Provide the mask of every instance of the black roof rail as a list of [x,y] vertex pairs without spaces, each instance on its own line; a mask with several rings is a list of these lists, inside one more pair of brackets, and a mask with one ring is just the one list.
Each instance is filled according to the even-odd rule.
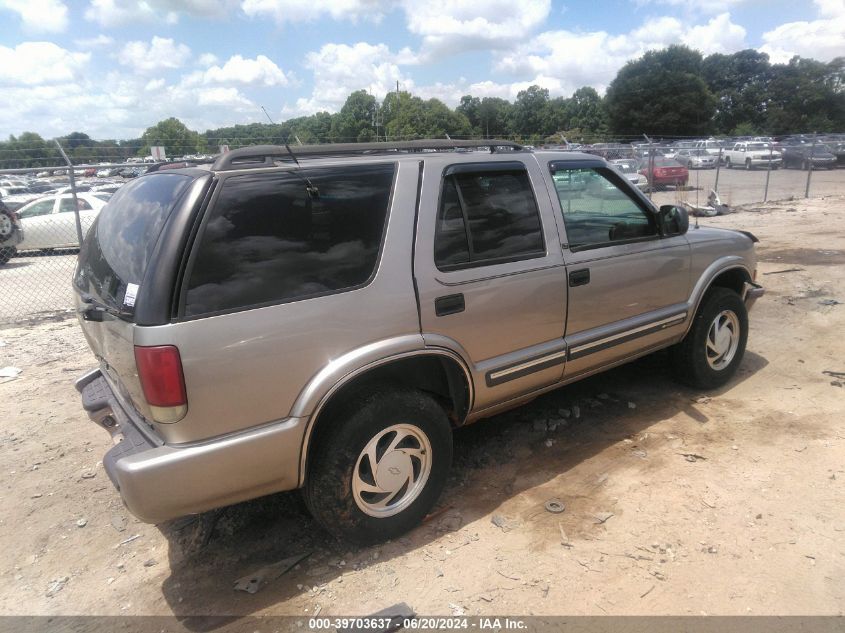
[[[165,170],[190,167],[200,165],[206,165],[210,164],[218,159],[220,155],[216,155],[210,159],[193,159],[173,161],[168,161],[154,164],[147,168],[146,173],[152,173],[161,170]],[[143,166],[143,164],[138,165]]]
[[343,156],[348,155],[396,153],[402,152],[406,153],[430,151],[445,151],[463,149],[489,148],[492,154],[499,148],[508,148],[508,151],[520,151],[526,148],[512,141],[495,139],[481,140],[428,139],[407,141],[304,145],[291,147],[290,153],[284,145],[257,145],[232,150],[217,157],[211,169],[215,171],[221,171],[262,166],[273,166],[276,160],[290,160],[292,152],[297,158]]

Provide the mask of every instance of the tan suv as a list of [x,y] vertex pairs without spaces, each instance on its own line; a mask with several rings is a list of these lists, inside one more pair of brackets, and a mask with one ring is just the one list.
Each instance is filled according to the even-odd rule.
[[[747,309],[763,291],[756,283],[755,237],[743,232],[689,227],[684,210],[673,206],[655,207],[623,175],[596,156],[558,151],[531,151],[505,141],[416,141],[412,142],[295,147],[296,160],[286,147],[250,147],[226,153],[212,165],[155,171],[121,187],[101,213],[82,246],[74,282],[82,330],[101,365],[76,382],[89,416],[119,440],[104,458],[105,468],[129,509],[144,521],[157,522],[284,490],[302,488],[311,512],[330,531],[360,543],[390,538],[414,526],[430,510],[444,486],[452,457],[451,430],[516,406],[544,392],[668,346],[679,377],[708,389],[728,382],[742,359],[747,335]],[[602,187],[574,188],[567,183],[600,180]]]

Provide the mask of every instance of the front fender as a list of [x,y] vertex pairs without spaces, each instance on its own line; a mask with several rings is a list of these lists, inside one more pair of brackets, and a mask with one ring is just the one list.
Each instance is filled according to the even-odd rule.
[[752,278],[752,275],[748,268],[746,259],[740,256],[734,255],[720,257],[710,264],[701,274],[695,284],[692,291],[688,302],[689,308],[689,315],[686,331],[688,332],[693,322],[698,309],[704,295],[718,276],[730,270],[740,270],[744,273],[745,281],[750,282]]

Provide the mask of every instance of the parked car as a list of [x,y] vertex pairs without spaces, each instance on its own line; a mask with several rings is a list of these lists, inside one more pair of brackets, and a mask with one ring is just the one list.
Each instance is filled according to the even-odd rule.
[[16,210],[31,201],[40,197],[40,194],[29,191],[29,189],[23,186],[10,186],[6,187],[0,187],[0,198],[7,207],[12,210]]
[[755,141],[742,141],[736,143],[729,149],[724,152],[724,159],[726,167],[730,169],[735,166],[750,170],[759,167],[765,167],[777,170],[782,164],[782,156],[780,152],[775,150],[771,143]]
[[808,170],[812,164],[813,170],[822,168],[833,169],[837,168],[837,157],[828,145],[820,143],[806,143],[795,145],[785,145],[782,150],[783,156],[784,166],[788,168],[793,167]]
[[715,168],[717,163],[717,157],[712,155],[701,149],[679,149],[675,156],[675,160],[689,169],[704,169]]
[[613,166],[617,169],[635,186],[642,191],[648,189],[648,180],[646,176],[638,171],[639,167],[639,162],[635,159],[618,159],[610,161]]
[[[24,240],[18,245],[18,250],[45,250],[61,248],[74,248],[80,245],[78,237],[72,194],[62,194],[43,197],[22,207],[18,212],[24,231]],[[99,212],[106,204],[108,197],[104,194],[78,193],[77,197],[83,237]]]
[[661,157],[657,157],[652,160],[644,160],[641,164],[640,173],[646,177],[652,188],[669,185],[678,187],[687,185],[689,176],[688,169],[674,159],[669,159]]
[[7,263],[17,252],[17,247],[23,239],[24,232],[16,212],[10,209],[0,199],[0,265]]
[[[603,159],[583,153],[527,150],[509,141],[495,141],[496,152],[478,150],[491,141],[432,140],[295,147],[298,165],[285,147],[251,146],[226,153],[209,166],[152,172],[124,185],[100,213],[80,252],[72,283],[80,325],[100,365],[75,382],[87,413],[118,442],[103,457],[103,466],[130,511],[144,521],[156,522],[298,487],[313,515],[329,531],[361,544],[395,537],[414,526],[430,511],[449,478],[453,429],[530,401],[540,394],[662,348],[669,348],[675,377],[709,390],[729,382],[742,360],[748,329],[747,310],[764,291],[756,282],[755,238],[748,232],[690,227],[685,209],[672,205],[657,207]],[[613,197],[571,196],[555,183],[579,181],[572,174],[606,181]]]
[[721,159],[724,163],[724,158],[723,156],[726,144],[724,141],[712,138],[704,140],[700,140],[696,142],[694,149],[701,149],[713,156],[718,160],[721,155]]

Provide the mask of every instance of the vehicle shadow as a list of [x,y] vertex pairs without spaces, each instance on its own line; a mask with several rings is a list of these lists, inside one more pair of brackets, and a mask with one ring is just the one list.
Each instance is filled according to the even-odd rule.
[[[162,592],[169,606],[187,629],[200,631],[214,629],[286,601],[332,581],[349,569],[363,569],[429,545],[440,537],[488,515],[517,495],[542,486],[532,516],[544,519],[543,503],[553,485],[567,505],[566,514],[548,515],[565,522],[579,512],[597,512],[595,497],[602,497],[601,482],[569,481],[570,474],[576,467],[605,450],[630,450],[649,427],[683,412],[696,424],[708,424],[709,418],[697,407],[698,402],[728,392],[767,365],[767,359],[748,350],[733,382],[718,391],[702,392],[681,386],[671,379],[666,353],[659,353],[541,396],[523,407],[456,431],[452,472],[447,488],[433,512],[421,525],[402,538],[378,546],[359,548],[333,539],[310,518],[298,492],[282,493],[159,527],[168,540],[171,575],[163,582]],[[233,582],[261,568],[292,556],[310,554],[307,559],[254,594],[233,590]],[[614,468],[627,469],[624,460],[610,461],[608,475],[612,477]],[[564,525],[567,534],[578,536],[578,525]],[[554,421],[555,432],[541,428],[546,420]],[[553,437],[553,449],[546,441]]]
[[0,270],[8,270],[20,268],[23,268],[31,264],[33,262],[29,261],[16,259],[13,259],[0,266]]

